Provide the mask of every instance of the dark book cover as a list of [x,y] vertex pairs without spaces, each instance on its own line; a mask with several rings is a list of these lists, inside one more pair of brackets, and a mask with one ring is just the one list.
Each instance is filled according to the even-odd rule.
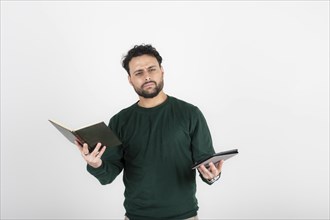
[[121,141],[119,139],[111,129],[103,122],[101,122],[91,125],[79,129],[73,130],[68,128],[64,126],[59,123],[52,120],[49,120],[69,141],[73,143],[77,140],[81,145],[87,142],[89,149],[90,152],[93,151],[99,141],[103,146],[105,146],[109,147],[121,145]]

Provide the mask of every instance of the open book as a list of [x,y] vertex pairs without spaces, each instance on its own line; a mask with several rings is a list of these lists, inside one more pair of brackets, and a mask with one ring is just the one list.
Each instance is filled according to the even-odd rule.
[[222,152],[216,153],[202,160],[195,163],[192,167],[192,169],[195,169],[199,167],[200,165],[205,164],[203,165],[207,168],[209,167],[209,163],[212,162],[215,164],[222,160],[226,160],[238,154],[238,150],[237,149],[233,149],[233,150],[224,151]]
[[87,142],[89,148],[89,152],[93,151],[97,144],[97,143],[101,143],[103,147],[104,146],[110,147],[114,146],[117,146],[121,144],[121,142],[118,138],[113,132],[104,122],[100,122],[95,124],[78,129],[74,130],[68,128],[64,126],[59,123],[52,120],[49,120],[69,141],[73,143],[76,141],[80,144],[82,145]]

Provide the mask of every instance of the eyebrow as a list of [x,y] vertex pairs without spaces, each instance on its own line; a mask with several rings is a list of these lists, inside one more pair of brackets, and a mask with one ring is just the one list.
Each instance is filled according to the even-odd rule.
[[156,65],[152,65],[147,68],[148,69],[149,69],[157,67]]

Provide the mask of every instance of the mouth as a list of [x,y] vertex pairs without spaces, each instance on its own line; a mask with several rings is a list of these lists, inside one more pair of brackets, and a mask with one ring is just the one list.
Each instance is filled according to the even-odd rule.
[[144,84],[143,85],[142,87],[144,87],[142,88],[149,87],[156,85],[156,83],[154,82],[148,82]]

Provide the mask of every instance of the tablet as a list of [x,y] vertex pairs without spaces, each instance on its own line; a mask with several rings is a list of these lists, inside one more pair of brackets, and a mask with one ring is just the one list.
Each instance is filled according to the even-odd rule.
[[192,167],[192,169],[196,169],[197,168],[201,165],[204,164],[204,165],[207,169],[209,167],[209,163],[212,162],[215,164],[222,160],[226,160],[238,154],[238,149],[234,149],[230,150],[217,153],[206,158],[205,159],[195,163]]

